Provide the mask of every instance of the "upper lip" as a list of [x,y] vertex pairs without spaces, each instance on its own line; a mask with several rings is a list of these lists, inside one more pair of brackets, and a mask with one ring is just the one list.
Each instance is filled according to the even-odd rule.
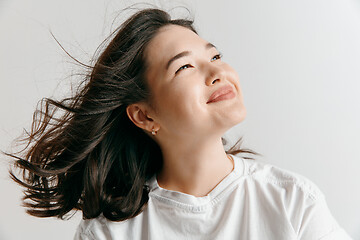
[[208,103],[223,95],[233,91],[232,87],[229,85],[225,85],[227,86],[224,86],[213,92],[209,98],[207,102]]

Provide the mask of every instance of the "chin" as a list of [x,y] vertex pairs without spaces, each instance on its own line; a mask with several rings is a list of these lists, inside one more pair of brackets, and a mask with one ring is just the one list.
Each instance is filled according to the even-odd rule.
[[233,126],[238,124],[242,122],[245,118],[247,113],[246,109],[244,105],[241,105],[241,107],[237,109],[236,110],[238,111],[235,111],[235,108],[233,112],[232,111],[231,119],[233,120],[232,123],[233,121]]
[[226,106],[227,107],[219,108],[220,109],[218,113],[216,125],[225,127],[227,129],[231,128],[236,125],[240,123],[245,119],[247,112],[245,107],[242,101],[234,101],[233,103]]

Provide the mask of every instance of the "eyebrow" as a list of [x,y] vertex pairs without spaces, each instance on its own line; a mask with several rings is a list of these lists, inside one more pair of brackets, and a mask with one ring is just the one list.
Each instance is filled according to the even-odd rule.
[[[178,59],[182,57],[187,56],[191,54],[191,51],[184,51],[180,53],[171,58],[168,62],[166,66],[166,70],[168,69],[171,63]],[[212,43],[208,43],[205,45],[205,49],[216,48]]]

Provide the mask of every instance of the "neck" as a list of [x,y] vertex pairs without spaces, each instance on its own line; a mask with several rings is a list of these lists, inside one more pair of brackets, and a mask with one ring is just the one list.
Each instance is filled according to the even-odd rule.
[[164,161],[163,168],[157,176],[157,180],[160,187],[170,190],[177,191],[198,197],[205,196],[213,189],[233,170],[234,166],[233,159],[227,156],[220,138],[219,141],[215,141],[211,145],[209,141],[203,143],[202,145],[192,144],[193,147],[189,147],[186,152],[185,146],[180,144],[181,148],[172,149],[172,151],[163,151],[163,157]]

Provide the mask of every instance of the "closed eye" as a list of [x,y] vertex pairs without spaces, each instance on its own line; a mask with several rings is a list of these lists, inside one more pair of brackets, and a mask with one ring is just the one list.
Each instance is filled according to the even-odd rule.
[[187,64],[182,66],[174,73],[176,74],[180,71],[189,67],[191,67],[191,65],[189,64]]

